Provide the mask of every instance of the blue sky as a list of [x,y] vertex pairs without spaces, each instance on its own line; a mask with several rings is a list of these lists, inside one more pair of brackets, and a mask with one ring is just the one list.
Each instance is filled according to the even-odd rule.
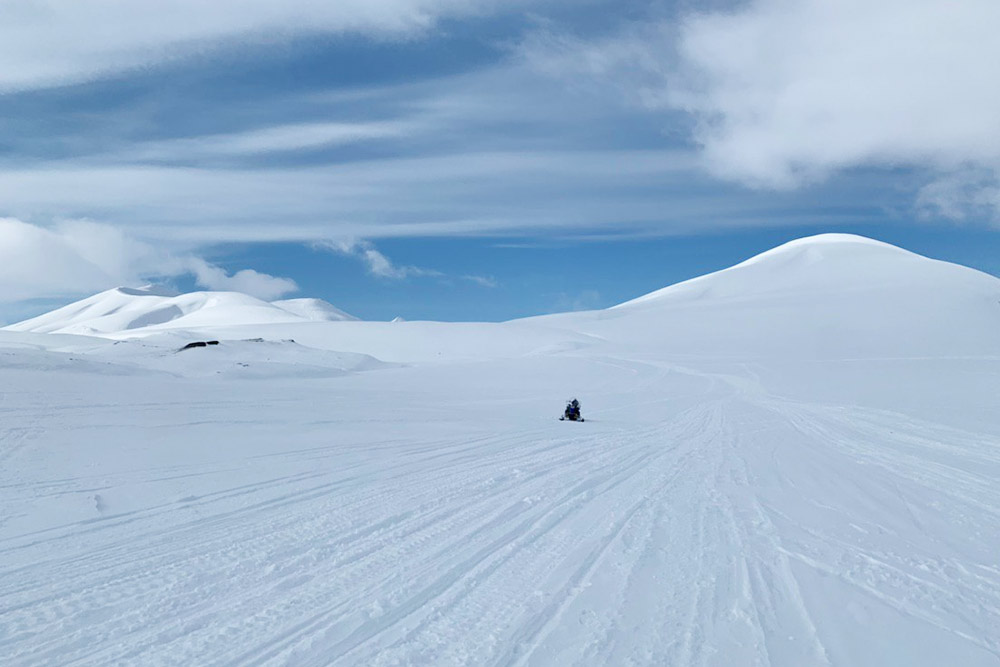
[[820,0],[753,0],[745,2],[406,0],[272,3],[261,0],[171,1],[80,0],[63,4],[24,0],[0,7],[0,320],[11,321],[118,284],[165,282],[182,289],[235,289],[267,298],[315,295],[363,318],[502,319],[567,309],[603,307],[733,263],[794,237],[828,231],[853,231],[997,274],[1000,254],[1000,91],[986,83],[1000,76],[1000,48],[988,27],[1000,21],[995,1],[969,0],[958,7],[939,0],[825,3]]

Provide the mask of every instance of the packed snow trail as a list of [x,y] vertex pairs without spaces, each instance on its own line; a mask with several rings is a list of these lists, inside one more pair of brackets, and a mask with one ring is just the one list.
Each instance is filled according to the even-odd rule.
[[[455,665],[767,665],[1000,664],[1000,484],[999,428],[976,434],[896,410],[783,397],[760,382],[769,369],[607,356],[551,357],[391,369],[318,380],[197,380],[86,369],[37,372],[27,364],[4,372],[21,389],[0,400],[0,488],[4,501],[0,532],[0,664]],[[569,385],[587,387],[584,425],[556,421]]]

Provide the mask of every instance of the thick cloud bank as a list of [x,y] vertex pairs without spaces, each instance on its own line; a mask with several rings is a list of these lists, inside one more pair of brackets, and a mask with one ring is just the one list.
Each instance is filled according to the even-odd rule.
[[280,297],[298,289],[294,281],[244,269],[231,275],[221,268],[191,254],[171,254],[128,236],[115,227],[88,221],[65,221],[49,229],[10,218],[0,218],[0,303],[10,303],[23,300],[88,294],[121,285],[136,284],[146,280],[167,279],[192,274],[199,285],[208,289],[238,291],[268,300]]
[[826,171],[862,162],[929,161],[953,167],[968,160],[994,161],[1000,156],[1000,90],[993,84],[1000,53],[995,27],[1000,24],[1000,4],[989,0],[967,0],[959,4],[940,0],[886,0],[876,3],[859,0],[844,0],[834,3],[817,0],[758,0],[737,13],[700,15],[690,19],[684,27],[680,50],[689,80],[676,90],[672,101],[704,118],[699,137],[714,168],[723,174],[771,185],[789,185]]
[[[864,0],[756,0],[735,13],[697,14],[683,25],[679,48],[682,76],[671,83],[670,104],[695,114],[700,122],[696,135],[710,168],[719,175],[751,184],[783,188],[822,178],[836,170],[860,165],[927,166],[950,173],[980,164],[995,170],[1000,161],[1000,89],[995,85],[1000,51],[995,29],[1000,23],[1000,4],[992,0],[885,0],[875,3]],[[931,189],[924,201],[957,218],[962,212],[951,198],[945,211]],[[982,198],[978,191],[969,193],[970,199]]]
[[958,4],[943,0],[751,0],[734,10],[690,13],[675,21],[630,24],[600,38],[583,38],[546,30],[529,39],[522,50],[535,68],[573,83],[600,80],[616,89],[619,96],[655,113],[669,113],[667,124],[678,125],[677,112],[686,114],[705,169],[716,176],[753,187],[784,190],[823,180],[840,171],[859,167],[906,168],[926,175],[927,186],[918,195],[919,208],[944,217],[962,218],[1000,209],[997,175],[1000,161],[1000,109],[1000,41],[995,37],[1000,21],[1000,4],[992,0],[966,0]]

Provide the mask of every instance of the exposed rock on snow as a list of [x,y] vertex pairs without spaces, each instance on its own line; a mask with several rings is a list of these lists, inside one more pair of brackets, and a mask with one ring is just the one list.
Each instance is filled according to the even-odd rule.
[[212,340],[214,341],[193,341],[188,343],[182,347],[179,351],[183,351],[191,349],[208,347],[209,346],[216,346],[220,344],[219,341]]

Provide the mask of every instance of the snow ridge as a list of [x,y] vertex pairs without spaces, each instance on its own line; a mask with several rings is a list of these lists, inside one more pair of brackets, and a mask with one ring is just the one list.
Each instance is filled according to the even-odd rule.
[[794,240],[750,258],[731,267],[672,285],[617,305],[612,308],[630,308],[681,299],[755,298],[778,295],[789,297],[819,296],[831,292],[883,291],[888,286],[895,288],[907,285],[918,289],[923,286],[965,289],[996,289],[997,278],[966,267],[930,259],[884,242],[853,234],[829,233]]
[[299,298],[283,300],[272,301],[271,304],[311,321],[356,321],[359,319],[343,311],[323,300],[314,298]]
[[157,289],[120,287],[103,292],[34,318],[6,327],[10,331],[42,333],[60,333],[90,335],[114,334],[144,329],[160,330],[212,326],[235,326],[351,320],[357,319],[319,299],[295,299],[269,303],[243,293],[216,291],[202,291],[178,295],[167,295]]

